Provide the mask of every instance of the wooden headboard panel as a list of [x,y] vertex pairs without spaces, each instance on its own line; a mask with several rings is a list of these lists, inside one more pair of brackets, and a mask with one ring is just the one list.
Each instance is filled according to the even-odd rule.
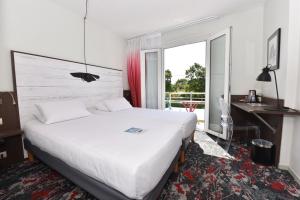
[[14,78],[14,88],[17,93],[17,100],[19,108],[20,123],[22,127],[28,120],[32,119],[37,111],[34,105],[39,102],[75,99],[83,101],[87,107],[93,107],[97,101],[107,98],[120,97],[123,95],[122,77],[122,70],[92,65],[88,65],[88,72],[95,74],[100,75],[100,79],[91,83],[84,82],[80,79],[72,77],[69,73],[74,72],[85,72],[85,64],[77,62],[44,56],[31,54],[22,52],[12,51],[11,53]]

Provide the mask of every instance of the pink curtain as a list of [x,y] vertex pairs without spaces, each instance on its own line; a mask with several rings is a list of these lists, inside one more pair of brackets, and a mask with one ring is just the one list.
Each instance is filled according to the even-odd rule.
[[134,107],[141,107],[141,76],[140,57],[140,46],[138,41],[128,41],[128,48],[127,63],[128,77],[128,81],[131,93],[132,102]]

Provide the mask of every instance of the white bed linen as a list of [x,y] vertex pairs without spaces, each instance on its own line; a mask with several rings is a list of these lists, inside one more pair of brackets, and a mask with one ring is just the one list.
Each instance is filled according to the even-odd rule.
[[[117,112],[113,113],[98,115],[92,115],[87,117],[49,125],[43,124],[37,120],[30,121],[24,127],[26,138],[30,140],[32,144],[67,163],[71,167],[75,168],[89,176],[94,178],[121,192],[130,198],[141,199],[146,195],[155,187],[169,167],[176,154],[180,148],[182,139],[179,132],[180,126],[173,124],[167,124],[164,122],[153,122],[143,118],[134,121],[130,119],[125,118]],[[142,134],[136,135],[123,132],[131,127],[137,127],[145,130]]]
[[[125,118],[129,118],[135,120],[142,118],[149,121],[163,122],[167,124],[175,124],[180,126],[181,128],[182,139],[185,139],[191,136],[194,132],[196,128],[197,120],[197,115],[194,113],[188,112],[184,112],[168,111],[155,109],[135,108],[132,108],[120,111],[110,112],[113,116],[116,112],[118,113]],[[107,112],[103,112],[98,110],[90,110],[92,113],[100,115],[103,114],[107,114]]]

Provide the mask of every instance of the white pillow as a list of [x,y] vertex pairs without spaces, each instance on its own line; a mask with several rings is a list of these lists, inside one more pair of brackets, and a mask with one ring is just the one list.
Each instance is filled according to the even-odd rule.
[[95,109],[102,111],[109,112],[109,110],[104,103],[105,102],[98,102],[95,107],[97,108]]
[[67,101],[63,101],[47,102],[35,104],[39,113],[40,114],[36,115],[39,119],[41,121],[46,124],[50,124],[63,121],[79,118],[89,116],[90,114],[87,110],[85,106],[82,102],[74,100],[71,100]]
[[108,111],[118,111],[128,109],[133,107],[130,104],[125,98],[121,97],[119,98],[112,99],[106,100],[104,102],[105,106],[110,110]]

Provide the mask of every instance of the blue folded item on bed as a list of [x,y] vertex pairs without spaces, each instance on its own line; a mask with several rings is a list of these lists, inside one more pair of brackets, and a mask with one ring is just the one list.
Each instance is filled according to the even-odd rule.
[[139,134],[143,132],[143,129],[139,128],[131,127],[133,128],[130,128],[124,131],[126,132],[134,134]]

